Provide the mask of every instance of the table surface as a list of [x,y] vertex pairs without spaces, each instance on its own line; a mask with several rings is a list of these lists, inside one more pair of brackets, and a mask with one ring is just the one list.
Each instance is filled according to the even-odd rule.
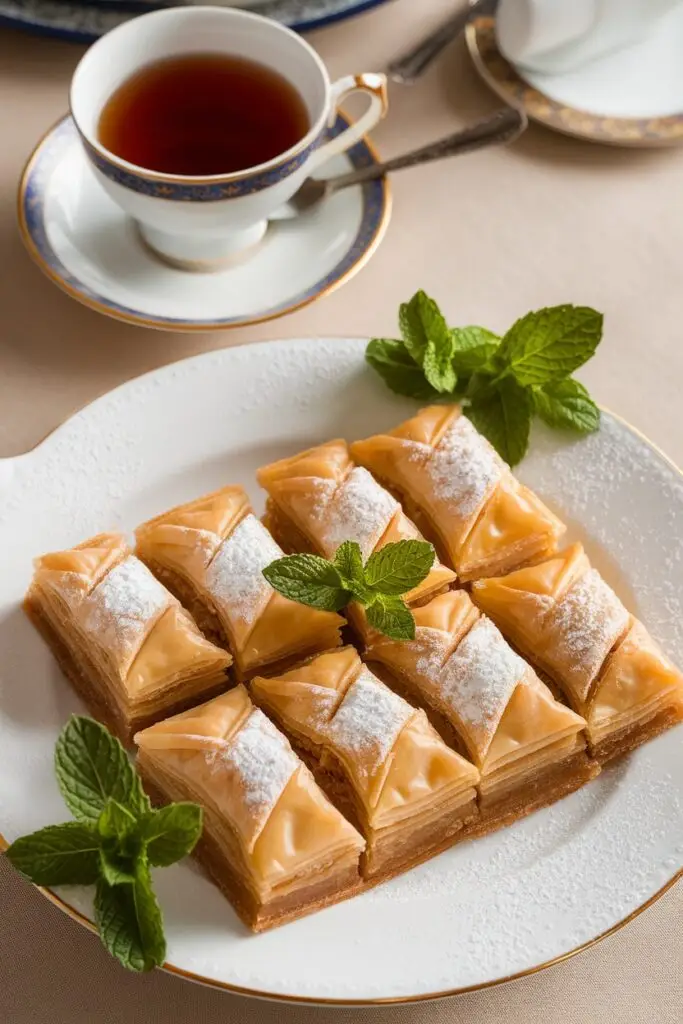
[[[422,286],[436,297],[453,321],[503,328],[531,308],[568,301],[596,306],[606,314],[606,336],[598,355],[580,375],[599,401],[624,416],[683,465],[683,419],[678,412],[683,361],[680,298],[683,209],[680,198],[683,150],[629,151],[592,146],[535,128],[509,150],[496,149],[397,175],[393,181],[394,213],[385,240],[368,266],[344,288],[288,318],[247,329],[191,337],[143,330],[107,319],[72,302],[43,277],[24,252],[15,227],[15,190],[20,170],[34,143],[66,109],[68,83],[82,47],[0,31],[0,89],[3,137],[0,153],[0,457],[27,451],[79,407],[123,381],[155,367],[201,351],[268,338],[393,333],[398,304]],[[683,887],[678,885],[626,929],[570,961],[513,984],[433,1004],[352,1011],[281,1006],[236,998],[158,973],[142,978],[126,974],[103,952],[97,940],[48,903],[0,859],[0,1019],[8,1024],[89,1024],[215,1021],[383,1024],[387,1022],[522,1022],[673,1024],[680,1021],[683,1002]],[[379,149],[387,156],[441,136],[498,105],[476,75],[459,40],[416,87],[391,87],[391,114],[375,134]],[[310,35],[334,75],[382,68],[395,53],[441,19],[451,0],[395,0],[385,7]]]

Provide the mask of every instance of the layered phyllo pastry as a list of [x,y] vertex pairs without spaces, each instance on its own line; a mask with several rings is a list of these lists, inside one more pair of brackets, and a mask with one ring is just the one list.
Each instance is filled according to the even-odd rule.
[[462,582],[499,574],[546,556],[555,550],[565,526],[540,500],[535,494],[517,480],[486,439],[479,433],[457,405],[438,405],[423,409],[414,417],[392,430],[351,445],[351,455],[355,462],[366,468],[397,497],[427,539],[433,542],[441,558],[455,569]]
[[344,620],[335,613],[296,604],[274,591],[263,575],[263,569],[284,554],[265,527],[252,513],[246,493],[239,486],[225,488],[173,509],[140,526],[136,532],[137,553],[154,574],[191,610],[201,629],[214,642],[229,649],[235,660],[236,675],[245,679],[257,671],[275,671],[314,652],[338,646]]
[[548,560],[501,577],[477,582],[473,587],[473,599],[491,617],[518,648],[536,664],[565,695],[571,706],[585,718],[592,753],[602,762],[624,753],[683,719],[683,676],[662,652],[641,622],[628,613],[617,596],[591,565],[581,545],[577,543]]
[[245,925],[257,932],[299,917],[353,895],[360,888],[359,859],[364,846],[361,836],[328,800],[285,737],[251,701],[241,685],[207,703],[161,722],[137,734],[139,770],[146,786],[159,801],[194,801],[203,807],[204,830],[194,853],[232,904]]
[[277,722],[312,769],[319,784],[364,837],[368,846],[360,864],[365,880],[375,882],[411,867],[455,842],[464,827],[477,817],[476,800],[477,770],[471,763],[447,747],[421,710],[416,709],[385,685],[363,664],[352,646],[318,656],[280,676],[267,678],[255,677],[249,686],[255,701]]
[[574,791],[599,772],[598,766],[586,755],[585,722],[580,716],[556,700],[531,667],[510,647],[492,621],[480,613],[464,591],[451,591],[412,611],[416,622],[415,640],[398,642],[375,633],[364,655],[389,683],[427,711],[432,721],[446,741],[470,759],[480,771],[479,798],[481,831],[486,831],[517,819]]
[[165,716],[224,690],[228,684],[227,672],[231,657],[204,637],[187,611],[132,553],[123,535],[107,532],[71,548],[36,558],[33,579],[25,600],[25,610],[45,638],[69,680],[95,716],[110,728],[124,743],[129,743],[134,732]]
[[[286,552],[310,551],[332,560],[343,541],[354,541],[359,544],[363,561],[387,544],[406,540],[423,539],[419,531],[403,512],[395,498],[363,468],[353,464],[346,441],[334,440],[264,467],[257,472],[258,481],[268,492],[265,522]],[[436,561],[424,582],[403,596],[408,605],[418,604],[443,591],[455,580],[455,573]]]

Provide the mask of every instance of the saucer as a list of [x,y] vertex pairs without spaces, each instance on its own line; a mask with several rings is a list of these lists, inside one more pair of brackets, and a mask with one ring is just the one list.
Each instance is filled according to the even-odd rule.
[[[18,209],[20,234],[31,256],[51,280],[79,302],[106,315],[141,326],[184,332],[207,331],[247,325],[279,317],[308,304],[345,283],[368,261],[384,234],[391,211],[389,184],[383,179],[342,190],[297,219],[272,223],[259,247],[243,262],[215,273],[193,273],[176,269],[160,261],[142,244],[135,225],[100,187],[86,158],[70,115],[49,130],[29,159],[19,184]],[[325,165],[330,177],[378,161],[367,138]],[[348,121],[340,114],[330,134],[337,135],[347,127]]]
[[[0,25],[23,29],[37,34],[60,38],[75,42],[92,42],[107,31],[154,6],[161,6],[156,0],[138,4],[115,0],[104,3],[100,0],[0,0]],[[218,0],[225,6],[247,6],[298,31],[307,31],[344,20],[383,4],[388,0],[262,0],[258,3],[253,0],[235,0],[229,3],[225,0]]]
[[[488,85],[503,99],[523,108],[530,118],[552,129],[590,141],[625,146],[659,146],[683,143],[683,62],[679,59],[683,48],[683,8],[667,16],[642,42],[594,60],[575,71],[558,74],[520,72],[502,56],[497,44],[494,17],[482,15],[473,17],[465,32],[466,42],[477,71]],[[496,4],[485,3],[489,11]]]

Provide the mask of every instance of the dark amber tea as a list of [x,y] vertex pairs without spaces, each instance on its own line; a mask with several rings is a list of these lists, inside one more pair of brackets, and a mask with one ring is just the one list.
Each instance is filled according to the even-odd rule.
[[242,170],[268,161],[289,149],[303,138],[310,126],[307,107],[296,89],[279,73],[250,60],[222,55],[200,54],[166,59],[150,64],[124,82],[107,102],[99,119],[98,139],[112,153],[143,168],[175,175],[199,176],[225,174]]

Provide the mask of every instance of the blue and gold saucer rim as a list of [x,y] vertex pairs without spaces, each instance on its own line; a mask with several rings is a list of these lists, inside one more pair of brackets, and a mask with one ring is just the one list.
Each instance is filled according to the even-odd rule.
[[626,118],[601,116],[565,105],[547,96],[527,82],[503,56],[498,48],[495,32],[495,16],[482,16],[472,18],[465,31],[466,43],[475,67],[488,86],[505,101],[523,109],[531,120],[564,134],[590,141],[617,146],[649,147],[683,144],[683,113],[657,118]]
[[[384,178],[361,185],[363,202],[361,222],[352,244],[337,265],[326,275],[309,288],[284,302],[253,315],[202,320],[171,317],[152,317],[133,308],[119,304],[93,290],[67,268],[53,248],[47,233],[44,217],[44,185],[70,146],[80,144],[80,138],[70,115],[66,115],[41,138],[28,160],[20,179],[18,191],[18,224],[21,237],[31,257],[51,281],[72,298],[91,309],[118,320],[139,326],[183,333],[205,332],[251,325],[272,320],[299,309],[332,292],[354,276],[369,260],[381,241],[389,221],[391,212],[391,196],[389,182]],[[379,158],[372,143],[366,137],[346,152],[355,170],[378,162]],[[335,137],[348,127],[350,121],[340,112],[334,125],[329,131],[329,137]]]

